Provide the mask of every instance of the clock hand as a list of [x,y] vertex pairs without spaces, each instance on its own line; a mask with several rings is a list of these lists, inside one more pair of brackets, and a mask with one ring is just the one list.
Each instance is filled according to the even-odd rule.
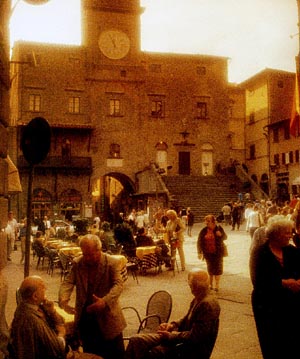
[[116,48],[116,45],[114,37],[111,35],[109,35],[110,38],[112,42],[114,48]]

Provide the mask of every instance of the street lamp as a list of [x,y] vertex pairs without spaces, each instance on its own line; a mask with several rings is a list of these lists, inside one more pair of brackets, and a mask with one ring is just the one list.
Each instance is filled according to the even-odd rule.
[[11,9],[10,13],[10,17],[11,17],[17,5],[22,1],[23,1],[28,4],[31,5],[43,5],[50,1],[51,0],[17,0]]

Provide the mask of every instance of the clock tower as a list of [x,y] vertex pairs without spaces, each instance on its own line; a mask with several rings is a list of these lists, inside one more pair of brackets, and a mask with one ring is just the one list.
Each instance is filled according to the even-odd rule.
[[140,6],[140,0],[81,0],[82,14],[82,45],[86,48],[88,55],[93,62],[100,63],[119,63],[125,61],[134,62],[137,58],[141,48],[140,33],[140,16],[143,10]]

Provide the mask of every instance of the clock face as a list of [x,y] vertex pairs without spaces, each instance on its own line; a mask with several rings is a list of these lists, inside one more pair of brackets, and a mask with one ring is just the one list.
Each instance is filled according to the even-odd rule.
[[111,59],[120,59],[124,57],[128,54],[130,47],[130,41],[127,35],[121,31],[115,30],[109,30],[101,33],[99,37],[98,44],[101,51],[105,56]]

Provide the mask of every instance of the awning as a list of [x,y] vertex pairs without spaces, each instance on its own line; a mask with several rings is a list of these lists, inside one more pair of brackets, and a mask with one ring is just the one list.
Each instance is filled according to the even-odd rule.
[[17,168],[9,156],[8,154],[7,157],[5,159],[8,165],[8,193],[10,194],[14,194],[22,192],[22,188],[19,175],[19,172]]

